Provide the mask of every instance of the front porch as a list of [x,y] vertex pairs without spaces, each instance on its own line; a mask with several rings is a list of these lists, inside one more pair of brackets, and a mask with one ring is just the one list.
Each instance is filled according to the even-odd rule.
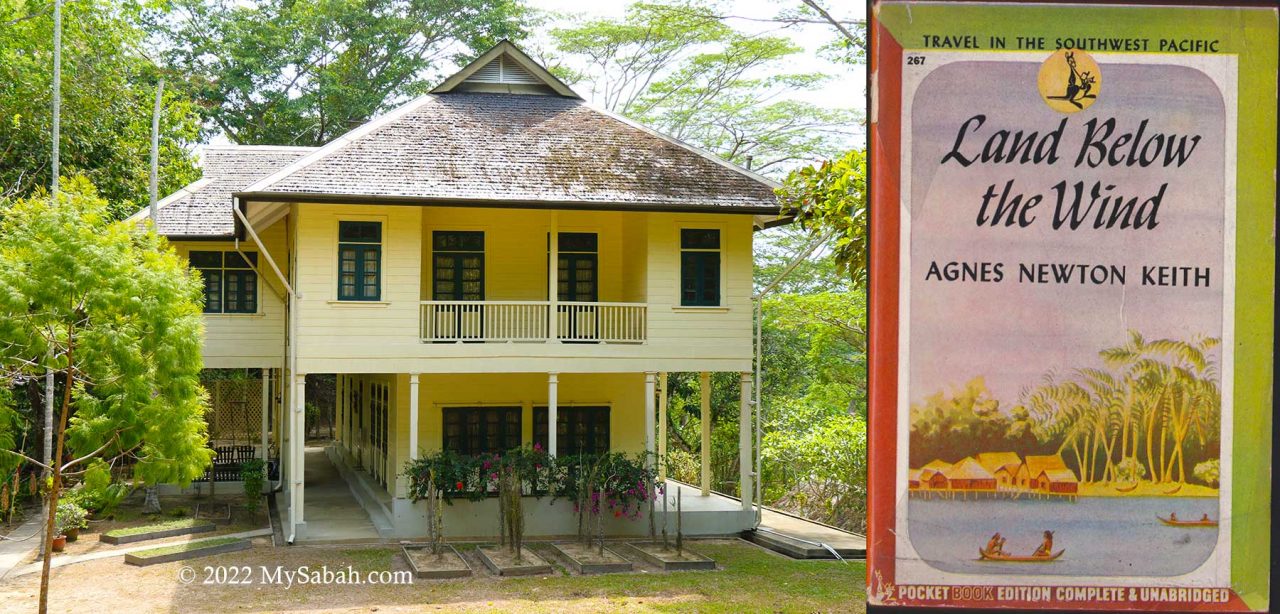
[[[373,474],[351,465],[351,458],[336,446],[307,449],[308,503],[305,527],[299,531],[296,541],[304,543],[331,543],[409,540],[426,540],[425,507],[405,498],[392,497]],[[740,500],[714,493],[703,496],[698,488],[667,479],[665,491],[667,511],[664,515],[662,496],[655,500],[655,530],[660,536],[665,519],[668,534],[674,536],[676,529],[676,507],[678,498],[683,506],[682,530],[689,536],[732,536],[750,526],[755,511],[743,511]],[[445,507],[445,535],[452,541],[491,541],[500,529],[496,497],[476,502],[457,500]],[[527,496],[525,500],[526,535],[531,538],[571,538],[577,534],[577,518],[570,500]],[[649,535],[648,517],[643,514],[635,520],[606,518],[606,534],[616,537]]]
[[[425,536],[425,506],[412,502],[404,469],[411,460],[447,449],[470,458],[533,445],[565,457],[614,451],[658,460],[665,454],[666,418],[664,373],[559,373],[393,374],[344,374],[337,376],[335,441],[329,446],[288,453],[285,458],[297,460],[289,475],[306,474],[302,485],[290,476],[285,485],[296,516],[287,521],[298,524],[295,540],[340,539],[342,518],[314,513],[313,506],[322,505],[326,515],[340,508],[334,503],[340,498],[350,503],[340,510],[359,515],[363,524],[351,539],[401,539]],[[687,535],[730,535],[751,527],[755,517],[751,503],[711,493],[710,428],[703,429],[703,480],[697,487],[668,482],[666,513],[661,498],[654,504],[656,529],[665,517],[669,532],[674,534],[677,493],[683,506],[682,528]],[[498,534],[497,498],[476,501],[455,500],[446,507],[445,532],[452,538],[482,538]],[[577,519],[569,499],[527,497],[527,534],[532,537],[568,536],[577,533]],[[743,376],[740,407],[741,491],[752,494],[749,379]],[[605,531],[611,535],[647,535],[649,522],[646,508],[639,520],[607,518]],[[701,379],[704,393],[703,418],[711,424],[710,373]]]

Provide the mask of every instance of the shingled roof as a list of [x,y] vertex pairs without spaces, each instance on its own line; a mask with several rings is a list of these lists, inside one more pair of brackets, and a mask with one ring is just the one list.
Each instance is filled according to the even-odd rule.
[[[175,237],[231,236],[235,229],[232,207],[232,194],[316,150],[312,147],[230,146],[205,146],[201,156],[202,178],[163,199],[159,203],[157,228],[160,234]],[[131,221],[140,223],[149,217],[149,208],[144,208],[132,217]]]
[[281,199],[306,200],[308,196],[373,197],[386,201],[449,201],[536,206],[587,205],[613,209],[700,209],[769,214],[778,212],[774,183],[628,121],[594,109],[576,98],[541,95],[455,92],[425,95],[365,130],[359,129],[239,193],[243,199],[266,201]]
[[[774,216],[778,214],[777,183],[622,117],[589,107],[577,94],[509,42],[502,41],[432,91],[318,148],[244,147],[212,147],[205,150],[204,178],[162,201],[158,221],[161,234],[185,237],[233,235],[237,228],[231,208],[233,196],[245,202],[332,202],[628,210],[706,211]],[[139,221],[148,217],[145,210],[133,216]]]

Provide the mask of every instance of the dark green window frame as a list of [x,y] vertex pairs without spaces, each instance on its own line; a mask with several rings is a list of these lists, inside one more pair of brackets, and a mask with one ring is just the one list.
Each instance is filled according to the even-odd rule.
[[517,406],[488,406],[484,407],[443,407],[443,449],[465,455],[500,454],[522,445],[522,408]]
[[721,234],[719,229],[687,229],[681,229],[681,278],[680,297],[682,306],[721,306],[720,288],[721,282]]
[[[607,454],[610,449],[610,406],[557,406],[557,448],[555,452],[559,456],[568,456],[588,454],[594,455]],[[533,408],[533,441],[546,449],[548,445],[548,408],[543,406]]]
[[382,224],[378,222],[354,221],[340,221],[339,226],[337,298],[343,301],[381,301],[382,258]]
[[483,301],[485,297],[485,241],[483,231],[432,231],[432,300],[443,301]]
[[199,271],[203,279],[204,313],[241,313],[252,314],[258,312],[258,278],[255,270],[257,263],[257,252],[246,252],[243,258],[239,252],[209,251],[192,251],[187,255],[191,267]]

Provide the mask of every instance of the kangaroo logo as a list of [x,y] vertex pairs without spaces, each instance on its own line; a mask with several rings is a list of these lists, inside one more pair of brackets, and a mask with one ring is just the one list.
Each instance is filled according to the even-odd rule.
[[1065,50],[1054,52],[1042,65],[1038,77],[1038,86],[1042,98],[1050,108],[1063,113],[1074,113],[1086,109],[1096,101],[1101,88],[1101,75],[1098,65],[1088,53],[1077,49]]

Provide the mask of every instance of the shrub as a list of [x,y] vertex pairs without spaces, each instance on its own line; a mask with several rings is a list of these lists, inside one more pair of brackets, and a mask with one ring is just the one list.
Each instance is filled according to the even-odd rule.
[[76,503],[71,501],[61,501],[58,505],[57,511],[55,515],[55,529],[57,534],[64,534],[67,529],[79,529],[87,527],[87,522],[88,512],[82,507]]
[[64,496],[92,513],[104,515],[108,515],[127,497],[131,490],[128,484],[111,482],[111,476],[110,467],[100,459],[94,459],[89,465],[85,473],[83,481],[79,487],[67,492]]
[[245,507],[252,513],[256,513],[261,502],[265,481],[265,462],[257,458],[242,462],[240,476],[242,480],[246,499]]

